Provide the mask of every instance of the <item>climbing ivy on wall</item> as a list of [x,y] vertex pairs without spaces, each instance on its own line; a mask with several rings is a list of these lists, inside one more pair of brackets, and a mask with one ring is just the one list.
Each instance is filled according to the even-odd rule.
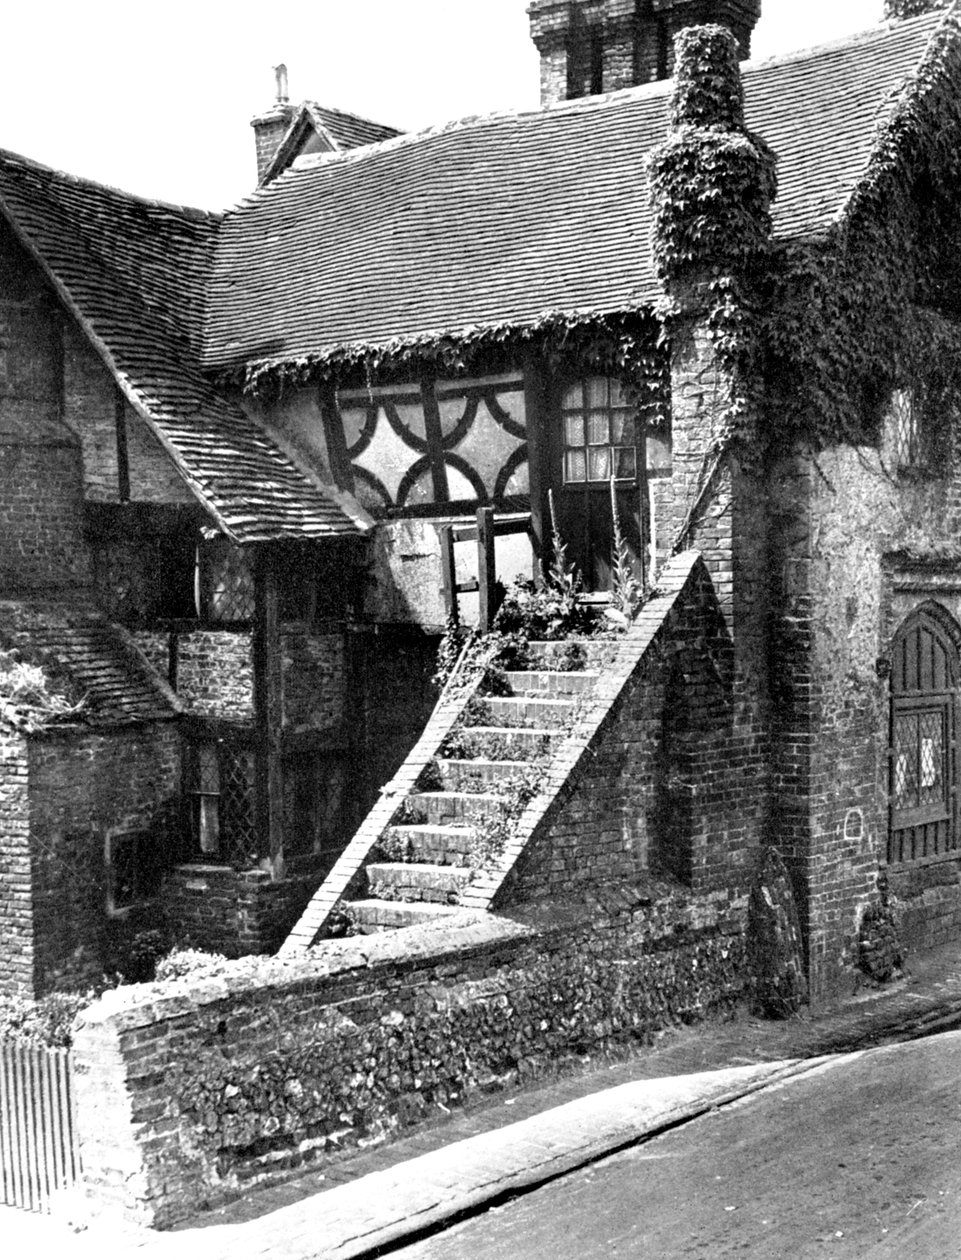
[[771,414],[780,418],[769,434],[776,443],[798,432],[819,442],[877,441],[882,408],[893,387],[911,387],[933,419],[956,418],[961,388],[961,327],[954,320],[961,311],[961,268],[945,270],[958,251],[958,193],[961,183],[961,29],[955,14],[947,15],[912,81],[905,86],[878,132],[870,165],[840,218],[821,243],[786,243],[773,251],[766,280],[760,333],[764,353],[763,378]]
[[478,326],[442,336],[426,335],[379,344],[339,346],[324,354],[280,362],[252,363],[228,381],[264,402],[274,402],[292,390],[321,382],[358,387],[370,382],[411,381],[428,369],[444,376],[479,374],[496,369],[533,351],[553,369],[566,364],[617,376],[632,386],[636,402],[660,413],[668,393],[669,359],[658,319],[647,309],[620,312],[547,312],[531,324]]

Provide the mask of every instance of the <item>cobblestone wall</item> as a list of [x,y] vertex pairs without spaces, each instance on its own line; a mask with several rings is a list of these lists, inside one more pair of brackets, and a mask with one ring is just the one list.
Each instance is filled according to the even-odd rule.
[[411,930],[324,944],[300,962],[242,960],[215,978],[115,991],[84,1013],[75,1035],[79,1119],[85,1174],[93,1194],[143,1220],[167,1226],[194,1209],[224,1200],[254,1183],[330,1158],[357,1143],[386,1139],[411,1125],[462,1104],[479,1091],[501,1090],[550,1072],[586,1053],[622,1050],[645,1043],[659,1027],[726,1009],[742,995],[744,904],[682,898],[661,886],[624,887],[609,899],[538,924],[483,917],[464,926]]

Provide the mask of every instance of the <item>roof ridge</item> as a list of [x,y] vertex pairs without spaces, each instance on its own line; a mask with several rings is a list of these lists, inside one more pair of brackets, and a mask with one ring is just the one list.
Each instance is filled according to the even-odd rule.
[[954,7],[953,3],[945,9],[936,10],[906,18],[883,20],[873,26],[827,41],[802,48],[784,51],[762,58],[751,58],[741,63],[742,76],[777,66],[797,63],[828,53],[853,47],[886,37],[906,29],[917,29],[929,24],[934,29]]
[[0,148],[0,163],[19,163],[25,168],[47,175],[51,175],[65,182],[102,191],[136,204],[164,211],[172,211],[199,222],[204,221],[219,223],[223,217],[223,211],[212,211],[137,194],[110,184],[52,166],[11,150]]
[[320,112],[336,114],[341,117],[353,119],[382,129],[391,131],[398,135],[405,134],[403,130],[352,110],[345,110],[338,107],[325,105],[316,100],[308,98],[301,102],[302,106],[312,107]]
[[[668,95],[672,89],[672,80],[664,79],[598,94],[553,102],[547,105],[521,109],[503,109],[446,120],[414,131],[401,132],[390,138],[352,149],[300,155],[278,179],[282,179],[291,172],[311,170],[369,159],[377,154],[429,141],[434,138],[476,126],[493,125],[500,121],[555,116],[559,113],[595,112],[624,102]],[[930,27],[933,32],[955,6],[951,5],[947,9],[887,22],[816,45],[741,63],[743,78],[780,66],[801,63],[842,50],[876,42],[901,32]],[[265,190],[266,186],[256,189],[224,213],[246,206]]]

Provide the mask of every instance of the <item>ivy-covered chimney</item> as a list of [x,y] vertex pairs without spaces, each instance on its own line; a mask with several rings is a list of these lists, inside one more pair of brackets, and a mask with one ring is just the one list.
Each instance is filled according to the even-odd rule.
[[751,34],[760,14],[761,0],[532,0],[529,9],[531,35],[541,57],[541,104],[619,89],[671,76],[673,69],[673,47],[675,34],[689,26],[711,23],[727,26],[736,39],[741,59],[749,56]]

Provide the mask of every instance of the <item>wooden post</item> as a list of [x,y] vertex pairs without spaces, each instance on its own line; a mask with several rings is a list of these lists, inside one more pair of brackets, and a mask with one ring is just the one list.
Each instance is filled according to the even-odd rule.
[[279,629],[279,603],[277,577],[268,548],[261,546],[256,549],[254,565],[253,681],[256,740],[256,771],[258,828],[262,849],[261,856],[269,856],[274,869],[278,869],[283,849],[283,791],[281,753],[282,725],[282,698],[281,653]]
[[479,507],[476,514],[477,536],[479,615],[478,627],[481,633],[488,633],[496,610],[495,603],[496,562],[495,557],[494,510],[489,507]]
[[523,366],[531,522],[530,532],[534,556],[533,577],[539,587],[543,582],[543,564],[547,550],[546,539],[547,531],[546,488],[550,484],[552,451],[547,421],[549,412],[547,393],[548,387],[546,371],[540,358],[532,351],[524,357]]
[[118,498],[121,503],[127,503],[130,499],[129,455],[128,448],[126,422],[126,406],[124,396],[118,392],[115,398],[114,414],[117,462],[118,490]]
[[442,576],[445,604],[448,617],[456,622],[459,618],[459,612],[453,529],[452,525],[445,525],[438,528],[441,553]]

